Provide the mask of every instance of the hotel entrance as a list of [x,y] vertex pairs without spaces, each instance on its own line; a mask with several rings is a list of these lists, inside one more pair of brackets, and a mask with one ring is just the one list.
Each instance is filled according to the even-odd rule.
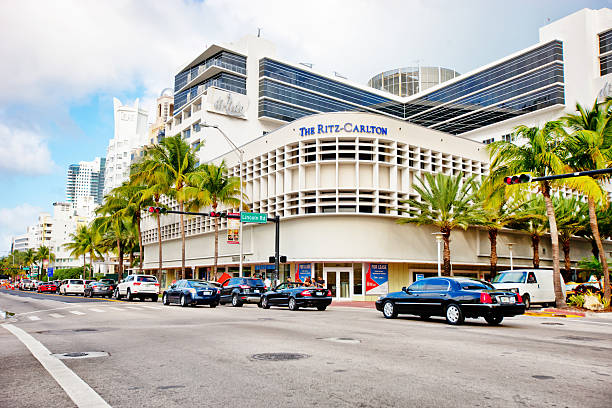
[[323,271],[324,275],[323,277],[325,281],[327,289],[331,291],[332,297],[338,300],[349,300],[351,297],[351,289],[353,274],[353,267],[325,267]]

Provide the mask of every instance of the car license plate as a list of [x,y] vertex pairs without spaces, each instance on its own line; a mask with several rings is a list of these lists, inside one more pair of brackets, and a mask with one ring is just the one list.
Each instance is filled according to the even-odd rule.
[[502,296],[500,298],[500,302],[503,303],[514,303],[515,299],[514,297]]
[[255,288],[254,293],[259,293],[259,291],[260,290],[256,289]]
[[207,296],[212,294],[212,291],[205,291],[204,290],[203,295],[207,295]]
[[320,296],[324,294],[323,293],[322,291],[318,291],[317,290],[316,295]]

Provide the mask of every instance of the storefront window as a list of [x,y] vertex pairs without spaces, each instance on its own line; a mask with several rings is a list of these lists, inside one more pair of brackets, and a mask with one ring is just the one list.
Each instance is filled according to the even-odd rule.
[[357,264],[353,264],[353,284],[354,282],[353,293],[355,295],[362,295],[363,293],[362,267],[362,263],[355,263]]
[[233,277],[239,277],[239,267],[228,267],[228,274],[229,274]]

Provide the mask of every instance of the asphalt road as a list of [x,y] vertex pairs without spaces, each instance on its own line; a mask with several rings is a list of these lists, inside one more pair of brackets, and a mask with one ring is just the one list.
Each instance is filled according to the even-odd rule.
[[[231,407],[541,407],[609,407],[612,402],[612,319],[569,319],[522,316],[505,320],[500,327],[488,327],[483,319],[469,320],[461,327],[448,326],[441,318],[424,321],[409,317],[387,320],[375,310],[331,306],[327,311],[273,309],[263,310],[254,305],[233,308],[228,306],[187,308],[144,302],[122,302],[0,291],[0,310],[15,312],[15,318],[4,321],[14,328],[23,329],[52,353],[107,352],[108,356],[60,360],[112,407],[226,406]],[[68,407],[76,405],[19,338],[6,327],[0,328],[0,407]],[[294,353],[303,358],[281,361],[259,360],[264,353]]]

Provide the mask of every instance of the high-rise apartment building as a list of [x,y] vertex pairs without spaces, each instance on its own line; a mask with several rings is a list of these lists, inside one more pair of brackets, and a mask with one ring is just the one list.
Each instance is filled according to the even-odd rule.
[[135,101],[134,106],[123,105],[117,98],[114,98],[114,137],[109,142],[107,150],[105,175],[104,184],[104,194],[119,186],[129,178],[130,167],[132,150],[141,147],[147,143],[147,121],[148,115],[146,111],[140,108],[140,104],[138,99]]
[[95,204],[101,204],[103,196],[105,167],[106,159],[99,157],[90,162],[82,161],[77,164],[70,165],[68,170],[66,190],[67,202],[72,203],[76,203],[79,197],[93,196]]

